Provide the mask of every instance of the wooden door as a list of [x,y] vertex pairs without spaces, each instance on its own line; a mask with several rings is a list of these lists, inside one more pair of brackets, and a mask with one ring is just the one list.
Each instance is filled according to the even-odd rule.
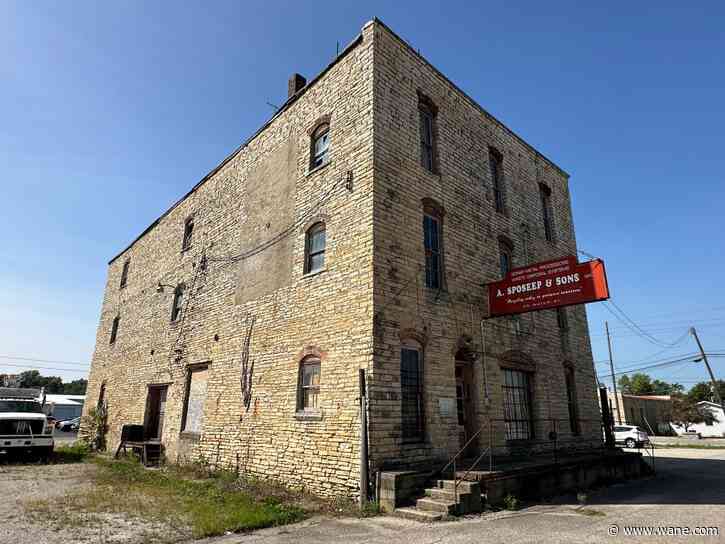
[[148,391],[145,422],[144,427],[146,440],[156,440],[161,441],[163,430],[167,392],[167,386],[149,386]]

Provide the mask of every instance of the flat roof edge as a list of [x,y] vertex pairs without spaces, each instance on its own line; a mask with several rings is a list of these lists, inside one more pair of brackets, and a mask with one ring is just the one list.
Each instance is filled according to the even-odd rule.
[[537,156],[541,158],[567,178],[570,178],[570,174],[564,170],[516,133],[509,127],[495,116],[489,112],[474,99],[464,91],[460,87],[444,74],[422,55],[417,51],[405,40],[378,18],[376,17],[372,20],[387,31],[396,39],[431,68],[441,77],[459,92],[475,107],[503,128],[510,134],[519,140]]

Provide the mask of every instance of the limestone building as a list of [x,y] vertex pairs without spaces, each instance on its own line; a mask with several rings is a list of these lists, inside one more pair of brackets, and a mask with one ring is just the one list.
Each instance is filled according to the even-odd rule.
[[88,390],[86,411],[102,399],[108,405],[109,447],[117,446],[122,424],[144,424],[147,438],[161,440],[169,460],[197,459],[302,486],[321,495],[356,495],[360,470],[359,368],[367,372],[369,472],[445,462],[471,438],[470,454],[492,445],[500,456],[518,446],[545,447],[555,427],[558,443],[590,449],[602,442],[586,314],[583,306],[482,322],[487,315],[486,285],[510,268],[577,253],[567,174],[482,108],[380,21],[374,19],[317,77],[308,81],[296,74],[289,80],[288,99],[270,120],[110,261]]

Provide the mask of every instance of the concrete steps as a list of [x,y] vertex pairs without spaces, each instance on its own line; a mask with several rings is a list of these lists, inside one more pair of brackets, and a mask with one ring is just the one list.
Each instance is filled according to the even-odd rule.
[[443,513],[419,510],[415,507],[404,507],[400,508],[396,508],[393,513],[395,515],[407,519],[423,522],[431,522],[440,521],[445,517]]
[[425,490],[425,496],[418,499],[415,507],[397,508],[394,513],[403,517],[420,521],[437,521],[452,516],[480,512],[482,508],[481,490],[478,482],[458,481],[458,483],[452,480],[437,480],[436,486]]

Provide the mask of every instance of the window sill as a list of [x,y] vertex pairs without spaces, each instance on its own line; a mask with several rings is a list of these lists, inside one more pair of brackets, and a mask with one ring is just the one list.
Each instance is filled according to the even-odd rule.
[[183,431],[181,432],[180,433],[180,438],[192,441],[199,441],[201,437],[201,433],[191,432],[187,431]]
[[294,417],[299,421],[321,421],[323,417],[323,414],[321,410],[300,410],[295,413]]
[[429,170],[429,169],[422,165],[423,164],[418,163],[419,169],[427,175],[439,179],[437,180],[442,180],[442,173],[438,169],[434,171]]
[[326,272],[327,272],[327,268],[325,267],[320,269],[305,273],[302,275],[301,279],[306,279],[314,277]]
[[405,447],[422,447],[426,445],[426,440],[422,437],[417,437],[413,438],[402,438],[400,444]]
[[326,162],[318,166],[308,170],[306,177],[308,177],[324,169],[329,165],[332,163],[332,159],[331,159]]

